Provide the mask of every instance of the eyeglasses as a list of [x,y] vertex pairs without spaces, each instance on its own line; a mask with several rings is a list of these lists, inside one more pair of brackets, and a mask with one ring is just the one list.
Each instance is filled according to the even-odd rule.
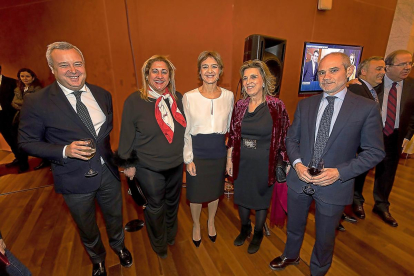
[[391,66],[402,67],[406,67],[408,65],[411,67],[413,67],[413,62],[404,62],[406,63],[394,64],[388,65]]

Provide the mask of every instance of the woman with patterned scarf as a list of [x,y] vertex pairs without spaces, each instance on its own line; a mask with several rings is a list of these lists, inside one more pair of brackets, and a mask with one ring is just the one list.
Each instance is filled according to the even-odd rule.
[[177,218],[183,171],[183,156],[184,136],[186,121],[183,114],[182,95],[175,91],[175,67],[165,56],[155,55],[146,61],[142,68],[142,79],[143,87],[138,91],[131,94],[126,100],[124,104],[118,153],[118,165],[124,168],[125,176],[131,179],[136,177],[148,202],[144,212],[147,230],[152,248],[162,258],[167,258],[167,245],[174,245],[177,229]]

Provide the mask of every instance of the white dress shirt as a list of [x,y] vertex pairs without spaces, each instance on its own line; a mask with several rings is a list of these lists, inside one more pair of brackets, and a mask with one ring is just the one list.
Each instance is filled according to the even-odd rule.
[[[99,106],[93,95],[89,89],[85,84],[79,91],[86,91],[81,94],[81,101],[87,108],[89,113],[97,135],[98,135],[100,130],[102,126],[106,121],[106,117]],[[74,91],[67,88],[62,85],[58,82],[57,82],[59,86],[62,90],[76,113],[76,98],[73,93]],[[65,154],[65,150],[67,146],[65,146],[63,150],[63,157],[66,158],[68,157]],[[85,137],[79,137],[80,140]]]

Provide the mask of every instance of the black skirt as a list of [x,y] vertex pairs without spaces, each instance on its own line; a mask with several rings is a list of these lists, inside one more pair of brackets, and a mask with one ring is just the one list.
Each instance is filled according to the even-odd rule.
[[202,159],[194,157],[194,161],[196,168],[196,176],[192,176],[186,171],[187,199],[192,203],[199,203],[210,202],[215,200],[222,196],[224,192],[225,171],[226,161],[226,157],[221,158],[217,159]]

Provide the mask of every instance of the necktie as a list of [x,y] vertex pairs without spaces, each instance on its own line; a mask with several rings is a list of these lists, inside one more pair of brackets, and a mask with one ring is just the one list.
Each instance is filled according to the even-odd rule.
[[370,91],[374,99],[378,104],[379,102],[378,97],[375,90],[374,90],[372,87]]
[[397,83],[395,82],[394,82],[389,92],[387,106],[387,111],[385,125],[383,131],[386,136],[388,136],[394,132],[395,122],[396,117],[397,97],[397,91],[396,87]]
[[334,109],[335,96],[327,96],[326,99],[328,100],[328,104],[325,109],[321,118],[317,135],[316,141],[315,143],[313,156],[312,160],[313,160],[317,163],[319,162],[329,137],[329,132]]
[[86,106],[81,102],[81,93],[84,91],[74,91],[73,94],[75,95],[76,99],[76,110],[78,115],[84,124],[88,129],[95,139],[97,138],[96,132],[89,113]]

